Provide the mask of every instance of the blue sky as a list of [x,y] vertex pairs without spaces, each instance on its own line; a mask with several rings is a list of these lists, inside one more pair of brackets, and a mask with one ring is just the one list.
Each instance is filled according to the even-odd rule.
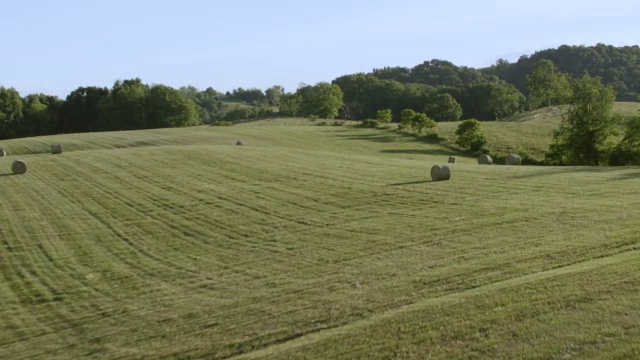
[[219,91],[255,87],[263,89],[273,85],[280,85],[293,92],[301,82],[314,84],[320,81],[330,81],[339,76],[386,66],[413,66],[434,58],[476,68],[492,65],[500,57],[514,62],[521,55],[561,45],[639,45],[640,39],[640,8],[635,0],[532,1],[524,3],[511,0],[480,1],[356,0],[291,1],[287,0],[255,1],[156,0],[58,1],[31,0],[27,1],[3,1],[0,12],[0,85],[15,88],[23,95],[40,92],[64,97],[79,86],[111,86],[115,80],[139,77],[146,83],[174,86],[192,85],[202,89],[210,86]]

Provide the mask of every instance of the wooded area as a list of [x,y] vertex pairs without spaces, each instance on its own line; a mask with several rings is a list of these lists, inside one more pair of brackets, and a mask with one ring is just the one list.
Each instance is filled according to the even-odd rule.
[[44,94],[30,94],[23,97],[16,90],[0,86],[0,139],[64,133],[141,129],[209,124],[221,120],[231,121],[264,118],[274,116],[295,116],[360,120],[374,119],[379,110],[390,110],[392,120],[400,122],[402,110],[409,109],[436,121],[451,121],[463,119],[493,120],[505,118],[526,110],[566,103],[570,95],[569,81],[586,73],[600,78],[605,85],[611,85],[618,101],[640,101],[640,46],[616,47],[598,44],[594,46],[566,46],[540,51],[530,56],[523,56],[514,64],[500,58],[492,67],[477,69],[455,65],[449,61],[434,59],[410,68],[400,67],[384,67],[370,72],[345,75],[331,81],[311,85],[303,84],[294,92],[287,93],[281,86],[276,85],[264,90],[238,88],[224,94],[210,87],[203,91],[187,85],[178,89],[163,85],[147,85],[138,78],[115,82],[112,88],[90,86],[77,88],[64,99]]

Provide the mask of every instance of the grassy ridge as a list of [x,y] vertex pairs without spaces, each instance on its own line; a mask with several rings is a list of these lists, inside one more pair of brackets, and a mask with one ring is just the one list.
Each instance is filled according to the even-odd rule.
[[[557,168],[477,166],[474,159],[461,156],[450,182],[431,183],[427,178],[431,163],[441,163],[456,151],[389,131],[342,127],[255,125],[236,126],[72,135],[6,141],[1,145],[30,164],[24,176],[0,176],[0,358],[140,358],[144,357],[215,358],[235,357],[380,358],[470,357],[494,354],[498,357],[546,357],[637,354],[638,253],[637,220],[640,214],[640,168]],[[65,144],[63,155],[42,154],[53,141]],[[13,157],[0,159],[0,168],[8,169]],[[233,145],[241,138],[248,146]]]
[[[488,146],[492,154],[505,155],[512,153],[527,153],[538,160],[542,160],[552,141],[554,130],[559,126],[563,111],[562,107],[552,107],[524,113],[503,121],[483,122],[482,127],[489,141]],[[615,102],[613,112],[628,115],[640,114],[640,103],[626,102]],[[439,124],[438,129],[439,134],[453,143],[455,140],[455,131],[460,122],[444,122]]]

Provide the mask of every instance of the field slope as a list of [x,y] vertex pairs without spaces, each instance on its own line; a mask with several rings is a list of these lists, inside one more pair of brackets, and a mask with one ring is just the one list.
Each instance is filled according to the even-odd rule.
[[[501,121],[491,121],[483,122],[482,127],[488,138],[488,147],[492,154],[505,156],[511,153],[526,153],[538,160],[544,160],[544,155],[553,139],[553,132],[560,124],[564,110],[563,106],[555,106],[522,113]],[[614,113],[629,115],[640,115],[640,103],[628,102],[615,102],[613,109]],[[439,124],[438,129],[439,134],[453,143],[455,139],[455,131],[460,122],[444,122]]]
[[[640,242],[637,231],[640,214],[640,168],[590,168],[482,166],[450,149],[391,131],[340,126],[286,126],[275,120],[234,126],[52,136],[1,142],[10,156],[0,159],[0,359],[138,358],[342,358],[346,359],[431,358],[635,358],[640,356]],[[451,181],[433,183],[427,178],[431,164],[446,162],[448,155],[459,156]],[[19,157],[30,165],[26,175],[9,175],[10,163]],[[64,145],[63,155],[47,154],[49,143]],[[248,146],[234,145],[240,139]]]

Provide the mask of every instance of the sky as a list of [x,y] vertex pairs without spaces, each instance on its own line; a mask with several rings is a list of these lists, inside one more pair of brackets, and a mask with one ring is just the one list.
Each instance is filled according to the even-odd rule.
[[176,88],[189,85],[202,89],[209,87],[224,92],[240,87],[265,89],[274,85],[283,86],[287,92],[294,92],[300,83],[313,84],[346,75],[388,66],[412,67],[430,59],[448,60],[459,66],[480,68],[492,65],[501,57],[515,63],[520,56],[563,45],[595,45],[599,43],[617,46],[640,45],[640,7],[635,0],[542,0],[523,2],[511,0],[479,1],[378,0],[266,1],[170,0],[93,0],[20,1],[0,0],[0,86],[16,88],[22,96],[40,92],[65,98],[70,92],[82,86],[98,86],[111,87],[116,80],[139,78],[147,84],[165,84]]

